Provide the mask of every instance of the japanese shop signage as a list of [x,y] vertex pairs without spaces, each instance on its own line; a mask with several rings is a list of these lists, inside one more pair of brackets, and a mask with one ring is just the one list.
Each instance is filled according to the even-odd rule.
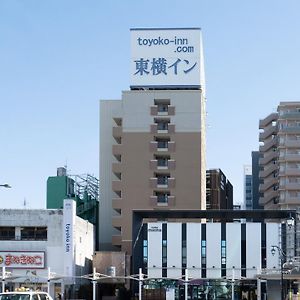
[[201,35],[199,27],[189,29],[131,29],[131,65],[130,69],[131,75],[131,87],[180,86],[200,87],[201,57]]
[[45,253],[43,252],[39,252],[17,251],[13,252],[15,251],[6,252],[0,251],[0,267],[17,268],[24,268],[28,269],[29,268],[44,268],[45,266]]
[[75,228],[74,227],[75,223],[76,211],[76,204],[74,200],[70,199],[66,199],[64,200],[63,223],[63,227],[64,255],[64,275],[70,277],[74,276],[75,272],[74,266],[75,264],[75,259],[74,236],[74,232]]

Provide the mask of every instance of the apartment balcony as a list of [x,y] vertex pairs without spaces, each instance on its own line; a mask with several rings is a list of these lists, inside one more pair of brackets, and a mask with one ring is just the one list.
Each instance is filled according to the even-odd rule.
[[287,168],[284,170],[280,170],[279,172],[279,176],[300,176],[300,168]]
[[176,165],[175,162],[175,160],[168,160],[165,162],[160,161],[156,160],[150,160],[150,169],[153,170],[162,170],[160,171],[167,170],[174,170]]
[[281,120],[279,119],[288,120],[299,120],[300,118],[300,112],[296,111],[292,112],[284,112],[283,114],[279,115],[278,119]]
[[122,181],[120,180],[113,180],[112,183],[112,190],[114,191],[118,191],[122,190]]
[[163,127],[159,127],[158,124],[151,124],[150,127],[150,132],[153,134],[170,134],[175,133],[175,124],[169,124]]
[[150,196],[150,205],[156,207],[174,207],[176,203],[175,202],[175,196],[168,196],[166,200],[167,201],[159,201],[158,196]]
[[278,155],[278,152],[276,151],[270,151],[265,153],[264,152],[264,157],[260,158],[259,159],[259,165],[265,165],[271,161],[272,160],[277,159]]
[[155,141],[151,141],[150,144],[150,151],[155,152],[174,152],[175,150],[175,143],[174,141],[160,142]]
[[160,110],[159,111],[158,106],[151,106],[150,109],[150,114],[153,116],[170,116],[175,115],[175,106],[172,106],[168,105],[166,109]]
[[277,120],[278,116],[278,113],[273,113],[269,115],[265,118],[259,121],[259,129],[262,129],[272,122]]
[[115,144],[117,145],[112,145],[112,153],[114,156],[118,156],[122,154],[122,144]]
[[112,201],[112,208],[116,210],[118,210],[122,209],[123,205],[123,203],[122,198],[113,198]]
[[259,147],[259,151],[262,152],[266,152],[273,147],[276,146],[278,141],[277,137],[275,138],[274,138],[269,141],[264,142],[264,145],[260,146]]
[[259,177],[261,178],[265,178],[267,177],[272,173],[278,169],[278,165],[276,164],[272,164],[267,167],[263,169],[265,170],[259,172]]
[[119,162],[115,162],[113,163],[112,164],[112,172],[117,173],[122,173],[122,164]]
[[291,196],[287,194],[286,193],[285,198],[283,201],[280,201],[280,204],[292,204],[299,205],[300,203],[300,197],[295,196]]
[[117,216],[113,216],[112,221],[112,226],[120,230],[122,226],[122,217]]
[[300,182],[290,182],[288,183],[287,183],[280,185],[280,189],[287,190],[300,191]]
[[112,244],[115,246],[121,246],[122,242],[122,236],[120,235],[112,235]]
[[271,177],[268,179],[266,179],[264,183],[259,185],[259,191],[261,192],[265,192],[271,187],[276,184],[277,184],[278,180],[278,178]]
[[269,191],[264,193],[264,202],[268,202],[272,200],[274,198],[279,196],[279,195],[278,191],[272,190]]
[[121,137],[122,133],[122,127],[120,126],[116,127],[113,127],[112,129],[112,133],[114,138],[118,138]]
[[279,134],[300,134],[300,126],[284,126],[283,129],[282,127],[278,133]]
[[288,148],[300,148],[300,140],[286,140],[284,144],[282,144],[283,147]]
[[283,156],[279,156],[279,162],[285,162],[283,161],[292,162],[300,162],[300,154],[286,154]]
[[264,142],[264,140],[272,135],[277,133],[277,125],[273,126],[274,125],[269,125],[268,127],[264,128],[264,131],[259,133],[259,140],[260,142]]
[[150,188],[155,189],[162,189],[175,188],[175,178],[170,177],[165,180],[161,180],[160,178],[154,177],[149,179],[150,187]]

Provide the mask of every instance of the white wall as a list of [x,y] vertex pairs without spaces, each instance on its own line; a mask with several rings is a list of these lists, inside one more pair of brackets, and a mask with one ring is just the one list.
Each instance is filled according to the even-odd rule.
[[201,224],[197,223],[187,223],[187,267],[189,270],[189,277],[196,278],[201,278]]
[[[241,274],[241,269],[240,271],[241,265],[241,228],[240,223],[227,223],[226,226],[226,254],[227,258],[226,263],[226,268],[230,269],[235,268],[235,269],[234,273],[236,278],[240,278]],[[230,272],[229,270],[226,272]]]
[[280,246],[279,237],[279,224],[275,223],[268,223],[266,227],[266,251],[267,265],[267,269],[280,268],[280,263],[279,254],[277,250],[278,249],[274,249],[276,250],[274,255],[272,255],[271,250],[272,246],[275,245]]
[[247,270],[246,271],[246,275],[249,279],[249,277],[254,277],[257,273],[257,269],[260,270],[261,268],[261,224],[259,223],[246,223],[246,266]]
[[221,269],[220,271],[221,265],[221,224],[219,223],[207,223],[206,227],[207,259],[207,278],[220,278],[221,276]]
[[[168,266],[167,273],[167,277],[170,278],[178,278],[182,276],[181,268],[182,250],[181,252],[182,246],[182,234],[181,230],[182,224],[180,223],[168,223],[167,226],[167,268]],[[175,251],[174,250],[174,249],[179,249]]]
[[162,223],[148,223],[148,276],[149,278],[156,277],[161,277],[162,275]]

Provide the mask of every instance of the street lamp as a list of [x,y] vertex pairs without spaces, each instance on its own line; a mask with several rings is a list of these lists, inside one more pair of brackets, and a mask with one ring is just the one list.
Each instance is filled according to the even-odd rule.
[[284,259],[286,256],[286,255],[282,249],[278,246],[276,245],[272,245],[271,252],[272,255],[274,256],[276,252],[276,250],[278,251],[280,259],[281,275],[280,283],[281,289],[281,300],[284,300],[284,296],[283,281],[283,269]]
[[6,183],[4,184],[0,184],[0,187],[9,188],[10,188],[12,187],[8,184]]

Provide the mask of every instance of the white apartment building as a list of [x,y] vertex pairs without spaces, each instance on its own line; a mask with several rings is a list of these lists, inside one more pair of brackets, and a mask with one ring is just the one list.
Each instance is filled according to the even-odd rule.
[[63,294],[68,287],[76,283],[80,284],[83,280],[75,280],[75,276],[79,276],[91,273],[92,260],[92,256],[94,252],[94,229],[93,225],[75,215],[76,205],[73,200],[65,200],[63,209],[0,209],[0,268],[2,277],[4,269],[5,289],[13,290],[18,287],[24,286],[25,287],[47,291],[47,282],[50,277],[50,294],[54,297],[58,292]]
[[259,175],[262,182],[259,188],[261,195],[260,200],[260,204],[266,208],[295,209],[299,208],[300,202],[300,112],[300,102],[280,102],[276,113],[272,113],[264,119],[260,121],[260,128],[262,131],[259,136],[259,140],[262,144],[259,149],[263,156],[259,161],[261,169]]

